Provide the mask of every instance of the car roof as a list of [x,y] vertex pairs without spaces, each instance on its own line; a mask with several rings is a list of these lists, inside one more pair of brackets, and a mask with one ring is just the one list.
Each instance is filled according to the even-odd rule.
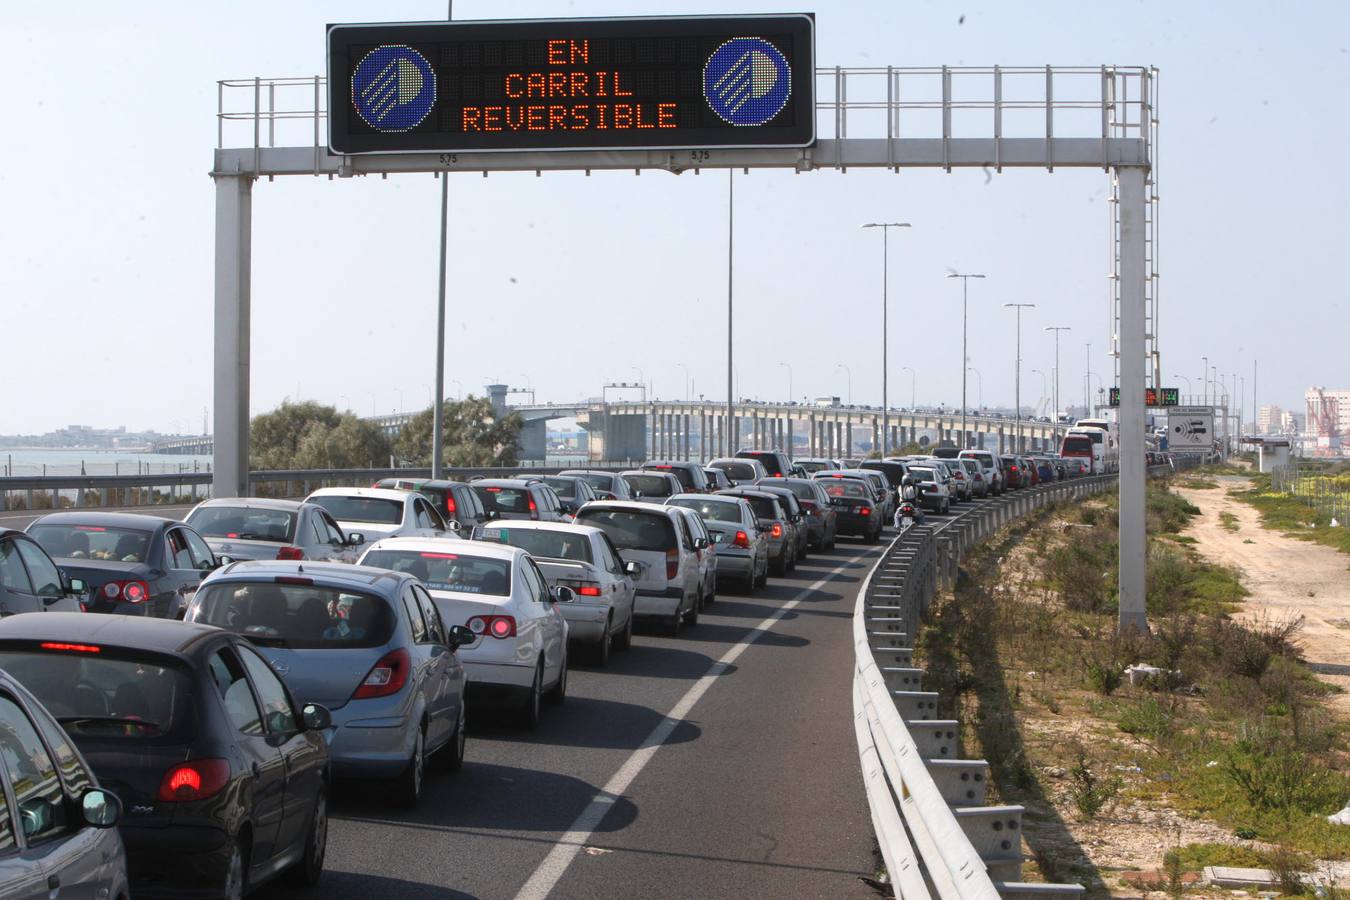
[[[244,560],[234,562],[212,574],[203,582],[203,586],[221,581],[241,581],[262,577],[288,576],[309,577],[356,587],[371,587],[381,579],[391,575],[389,571],[374,567],[353,565],[341,563],[310,561]],[[463,541],[456,541],[457,545],[462,545]]]
[[583,505],[578,515],[592,509],[614,509],[648,513],[655,512],[668,516],[676,514],[663,504],[640,501],[605,500],[591,501]]
[[[511,559],[528,554],[522,548],[491,542],[414,537],[394,537],[382,539],[371,544],[370,550],[379,549],[402,550],[417,552],[431,552],[454,553],[458,555],[473,555],[501,559]],[[524,525],[529,523],[510,521],[512,527],[518,524]]]
[[[508,519],[496,519],[482,527],[486,531],[508,527],[513,530],[532,530],[557,532],[594,534],[603,531],[595,527],[571,523]],[[418,540],[414,538],[395,538],[390,540]],[[463,545],[463,541],[455,542],[457,546]]]
[[[715,500],[719,498],[719,493],[711,493],[683,492],[668,497],[663,505],[673,505],[672,501],[679,500],[694,500],[700,502],[705,502],[711,499]],[[720,499],[724,502],[733,502],[738,498],[726,495],[720,495]]]
[[[523,478],[484,478],[472,482],[473,486],[478,487],[487,486],[521,488],[526,488],[539,482],[535,480]],[[533,479],[538,479],[544,476],[533,476]]]
[[643,467],[648,466],[655,465],[677,467],[687,467],[691,466],[698,467],[702,467],[699,463],[688,461],[684,461],[659,459],[645,461],[641,464]]
[[813,484],[817,482],[813,478],[774,476],[769,476],[757,483],[757,485],[774,486],[785,485],[794,483],[801,484]]
[[618,474],[622,476],[634,475],[651,476],[659,476],[664,474],[668,477],[674,478],[675,476],[660,472],[644,469],[633,469],[631,470],[625,470]]
[[433,488],[442,488],[461,483],[451,480],[441,479],[421,478],[409,476],[391,476],[379,479],[379,483],[388,482],[410,482],[416,484],[418,490],[424,487]]
[[140,650],[186,657],[201,640],[226,632],[214,626],[153,617],[90,614],[86,613],[48,612],[40,615],[13,615],[0,620],[0,640],[47,640]]
[[726,496],[750,496],[762,498],[777,499],[780,495],[773,491],[760,490],[756,487],[735,487],[716,492],[715,496],[719,494]]
[[309,494],[307,498],[327,496],[348,496],[370,498],[378,498],[402,501],[406,500],[409,495],[414,492],[402,489],[390,488],[339,487],[318,488]]
[[102,525],[115,527],[148,529],[175,524],[179,521],[171,518],[136,513],[65,511],[45,514],[34,520],[30,525],[43,524],[75,524]]
[[303,509],[307,505],[313,505],[303,501],[267,498],[240,497],[236,498],[213,498],[202,501],[197,508],[210,507],[236,507],[297,512]]

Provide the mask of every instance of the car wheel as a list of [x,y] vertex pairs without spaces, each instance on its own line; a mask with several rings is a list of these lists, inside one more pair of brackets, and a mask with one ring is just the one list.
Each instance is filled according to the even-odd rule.
[[234,840],[230,852],[229,862],[227,866],[224,893],[225,900],[241,900],[248,891],[248,856],[241,839],[238,835]]
[[700,594],[685,615],[685,621],[687,625],[694,626],[698,624],[700,609],[703,603],[703,599]]
[[403,806],[410,808],[416,807],[421,798],[425,779],[425,727],[418,727],[415,737],[413,752],[398,782],[398,793]]
[[612,616],[606,623],[603,636],[593,649],[592,658],[594,665],[601,667],[607,666],[612,649],[613,641],[612,628]]
[[561,666],[559,678],[554,687],[549,690],[546,696],[547,702],[551,705],[559,705],[565,702],[568,678],[568,661],[565,653]]
[[777,561],[770,561],[769,573],[779,578],[786,573],[787,569],[786,563],[785,554],[779,557]]
[[534,730],[540,722],[541,710],[543,668],[542,662],[536,667],[534,677],[528,693],[523,704],[518,713],[518,724],[526,730]]
[[795,547],[789,552],[785,552],[785,571],[794,571],[796,567],[797,557]]
[[327,786],[322,786],[316,799],[303,855],[292,868],[289,874],[291,880],[296,886],[311,887],[317,884],[322,873],[325,855],[328,828],[327,807]]
[[439,768],[448,771],[459,771],[462,767],[466,749],[466,708],[461,698],[459,717],[455,730],[449,741],[436,755],[436,762]]
[[950,513],[951,505],[949,500],[944,500],[941,510],[942,514],[946,515]]
[[618,637],[615,642],[615,648],[621,651],[625,651],[631,648],[632,643],[633,625],[633,616],[630,611],[629,617],[624,630]]

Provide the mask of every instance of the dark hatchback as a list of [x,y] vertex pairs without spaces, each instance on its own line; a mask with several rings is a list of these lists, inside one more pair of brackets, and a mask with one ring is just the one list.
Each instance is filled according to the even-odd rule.
[[0,619],[0,665],[38,698],[66,730],[103,785],[121,799],[125,812],[120,827],[135,897],[241,897],[251,887],[285,871],[298,885],[313,885],[321,875],[327,839],[328,747],[322,731],[331,723],[327,709],[312,704],[300,709],[267,663],[247,641],[222,629],[189,623],[61,613]]
[[489,513],[468,483],[454,481],[395,477],[388,477],[375,482],[371,487],[400,489],[418,492],[431,499],[445,520],[458,522],[466,534],[476,527],[486,524],[496,516]]
[[815,550],[830,550],[834,548],[838,524],[836,508],[830,503],[830,497],[826,494],[819,481],[808,478],[774,478],[760,482],[756,487],[781,487],[790,490],[796,497],[806,519],[809,548]]
[[82,612],[84,608],[80,600],[86,589],[81,579],[73,581],[60,571],[55,563],[37,542],[23,532],[0,527],[0,617],[27,612]]
[[220,564],[204,539],[187,524],[160,517],[127,513],[63,512],[40,516],[25,531],[41,545],[68,577],[82,580],[87,586],[87,611],[162,618],[180,618],[201,580]]

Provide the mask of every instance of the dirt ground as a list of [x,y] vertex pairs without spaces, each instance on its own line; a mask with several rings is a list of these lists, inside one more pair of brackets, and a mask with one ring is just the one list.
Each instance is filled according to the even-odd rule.
[[[1249,482],[1241,476],[1219,476],[1219,489],[1189,489],[1177,487],[1175,491],[1200,508],[1202,515],[1194,518],[1185,533],[1196,539],[1195,549],[1210,561],[1239,568],[1243,585],[1251,592],[1240,615],[1252,619],[1265,615],[1276,621],[1300,615],[1306,619],[1298,640],[1305,659],[1318,673],[1320,678],[1345,690],[1331,700],[1336,709],[1350,716],[1350,558],[1329,547],[1295,539],[1261,527],[1259,511],[1226,495],[1229,488],[1245,488]],[[1225,529],[1221,514],[1236,516],[1236,530]]]

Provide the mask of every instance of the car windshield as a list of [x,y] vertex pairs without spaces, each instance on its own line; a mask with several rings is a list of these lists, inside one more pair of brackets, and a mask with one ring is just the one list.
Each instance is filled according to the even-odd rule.
[[260,509],[241,506],[211,506],[195,509],[186,520],[202,536],[247,540],[256,540],[288,543],[293,540],[297,517],[294,513],[281,510]]
[[643,498],[658,498],[671,496],[675,491],[667,478],[663,475],[623,475],[624,479],[633,490],[641,493]]
[[829,497],[836,498],[870,499],[866,487],[856,480],[839,478],[841,479],[831,479],[824,481],[822,485]]
[[[0,666],[30,690],[74,738],[88,737],[136,742],[191,733],[193,703],[191,679],[178,662],[163,657],[132,653],[115,647],[43,642],[53,649],[40,649],[10,645],[0,646]],[[66,650],[70,645],[81,649]]]
[[268,581],[248,582],[230,581],[204,586],[196,595],[194,620],[233,631],[265,645],[274,644],[294,649],[338,649],[379,647],[388,642],[395,626],[395,615],[389,603],[381,597],[351,589],[305,584],[282,584]]
[[409,573],[418,578],[431,590],[502,596],[510,596],[510,560],[446,552],[378,549],[367,553],[361,560],[362,565],[371,566]]
[[696,511],[705,521],[714,522],[741,523],[742,516],[739,504],[732,501],[706,500],[686,498],[672,500],[669,504]]
[[522,548],[532,556],[546,558],[570,560],[589,563],[593,562],[591,543],[587,535],[583,533],[548,529],[494,527],[484,529],[481,540],[492,541]]
[[666,515],[619,509],[591,509],[583,508],[577,518],[577,522],[602,529],[619,549],[663,552],[677,546],[672,523]]
[[809,474],[830,468],[828,464],[822,461],[800,460],[795,463],[798,466]]
[[494,486],[482,486],[474,484],[473,489],[487,510],[502,513],[526,513],[530,511],[531,499],[528,489],[521,488]]
[[914,480],[924,482],[934,482],[937,480],[934,470],[926,468],[916,467],[911,467],[908,472]]
[[55,557],[141,563],[146,561],[152,535],[151,531],[124,527],[72,524],[37,524],[28,532],[48,554]]
[[683,488],[687,490],[694,488],[693,477],[691,472],[683,468],[661,464],[646,465],[643,468],[654,470],[672,475],[679,480]]
[[754,480],[757,476],[756,467],[748,463],[726,462],[713,463],[714,467],[722,469],[727,475],[731,479],[738,481]]
[[792,492],[794,496],[801,500],[809,500],[814,501],[816,498],[812,484],[801,481],[787,481],[780,484],[775,484],[775,486],[780,486]]
[[755,452],[742,455],[742,458],[753,459],[759,462],[763,467],[768,475],[783,475],[788,473],[783,472],[779,466],[776,454],[770,453],[765,453]]
[[552,488],[559,497],[563,499],[575,499],[576,495],[576,481],[570,477],[545,477],[543,480],[545,484]]
[[310,501],[324,508],[337,520],[344,521],[396,525],[402,523],[404,512],[404,501],[377,497],[330,495],[311,496]]
[[1064,437],[1062,445],[1061,454],[1066,456],[1071,455],[1091,455],[1093,451],[1093,442],[1088,436],[1075,436],[1071,435]]

